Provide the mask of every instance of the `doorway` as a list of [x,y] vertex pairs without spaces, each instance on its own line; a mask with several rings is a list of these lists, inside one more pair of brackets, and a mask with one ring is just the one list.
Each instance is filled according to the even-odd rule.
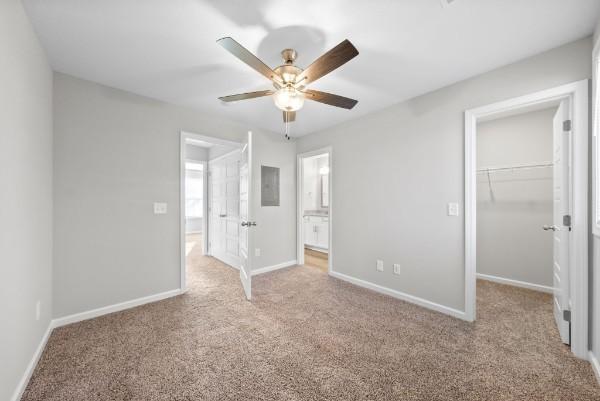
[[[242,152],[242,144],[217,138],[182,132],[181,137],[181,252],[181,287],[186,290],[186,282],[194,278],[189,275],[203,266],[220,266],[240,269],[241,264],[240,247],[240,235],[241,231],[240,218],[240,163]],[[216,260],[220,263],[212,263]]]
[[332,233],[331,198],[332,178],[331,148],[326,148],[298,155],[298,246],[298,263],[328,273],[332,271],[332,249],[331,245]]
[[[571,345],[572,352],[580,358],[587,359],[587,314],[588,182],[588,81],[571,84],[467,111],[465,115],[465,312],[467,320],[474,321],[476,317],[476,302],[477,276],[482,279],[549,292],[548,298],[557,329],[563,342]],[[549,130],[546,145],[526,145],[527,138],[521,136],[521,142],[502,152],[508,138],[485,138],[492,130],[490,125],[493,120],[513,122],[526,115],[545,118],[545,127]],[[528,268],[515,268],[515,254],[507,255],[507,249],[493,256],[488,254],[503,243],[514,244],[517,237],[532,244],[537,243],[537,253],[521,245],[520,252],[529,258]],[[520,212],[514,210],[524,198],[529,197],[525,202],[529,210]],[[495,262],[504,258],[513,258],[511,266],[502,266]],[[494,231],[482,224],[495,220]],[[504,230],[504,236],[497,236],[499,231]]]

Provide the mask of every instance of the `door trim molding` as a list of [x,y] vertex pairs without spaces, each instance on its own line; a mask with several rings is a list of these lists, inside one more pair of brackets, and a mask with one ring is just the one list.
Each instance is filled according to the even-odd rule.
[[333,246],[333,190],[332,192],[334,178],[333,157],[333,151],[331,146],[327,146],[303,153],[297,154],[297,264],[304,265],[304,242],[303,205],[302,187],[303,179],[303,159],[310,157],[324,154],[328,154],[329,173],[328,188],[329,199],[328,214],[329,219],[328,224],[328,275],[334,273],[333,264],[334,257]]
[[588,359],[588,243],[589,237],[588,214],[588,182],[589,168],[588,164],[589,132],[588,105],[589,79],[572,83],[465,111],[465,250],[465,316],[468,321],[474,321],[476,317],[476,145],[477,122],[485,119],[516,114],[525,108],[540,106],[546,103],[557,103],[564,99],[570,99],[571,103],[573,123],[572,195],[573,202],[572,209],[573,218],[569,260],[571,296],[571,350],[574,355],[582,359]]

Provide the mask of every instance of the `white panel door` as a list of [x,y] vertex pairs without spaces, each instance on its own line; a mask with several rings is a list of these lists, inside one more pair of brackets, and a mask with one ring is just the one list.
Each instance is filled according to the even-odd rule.
[[251,251],[253,244],[253,234],[252,236],[253,227],[257,224],[253,221],[252,198],[252,133],[248,131],[248,135],[243,147],[239,167],[240,187],[239,196],[240,236],[239,243],[240,265],[240,278],[247,300],[251,299],[251,277],[252,266]]
[[209,195],[210,201],[209,224],[209,249],[210,255],[238,269],[240,265],[239,244],[240,229],[239,224],[240,220],[239,211],[239,192],[240,180],[239,173],[240,151],[224,158],[209,162]]
[[553,276],[554,298],[554,313],[557,326],[563,343],[570,344],[570,323],[565,319],[564,312],[570,310],[569,277],[569,247],[570,227],[564,223],[568,223],[563,216],[570,216],[571,194],[570,183],[571,159],[570,155],[571,143],[571,135],[569,125],[564,122],[570,119],[570,103],[566,100],[560,104],[553,121],[553,224],[543,228],[552,230],[553,236]]

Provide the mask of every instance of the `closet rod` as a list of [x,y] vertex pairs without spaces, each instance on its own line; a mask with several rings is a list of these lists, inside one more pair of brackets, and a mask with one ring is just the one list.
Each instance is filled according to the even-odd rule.
[[477,169],[477,173],[493,172],[498,171],[515,170],[524,169],[528,169],[543,168],[552,167],[554,163],[545,163],[541,164],[537,164],[519,165],[510,166],[494,167],[483,168]]

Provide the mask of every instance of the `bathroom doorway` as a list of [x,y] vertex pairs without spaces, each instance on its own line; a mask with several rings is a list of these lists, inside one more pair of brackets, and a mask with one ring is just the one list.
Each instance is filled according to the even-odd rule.
[[331,269],[331,149],[323,149],[298,155],[298,263],[328,273]]

